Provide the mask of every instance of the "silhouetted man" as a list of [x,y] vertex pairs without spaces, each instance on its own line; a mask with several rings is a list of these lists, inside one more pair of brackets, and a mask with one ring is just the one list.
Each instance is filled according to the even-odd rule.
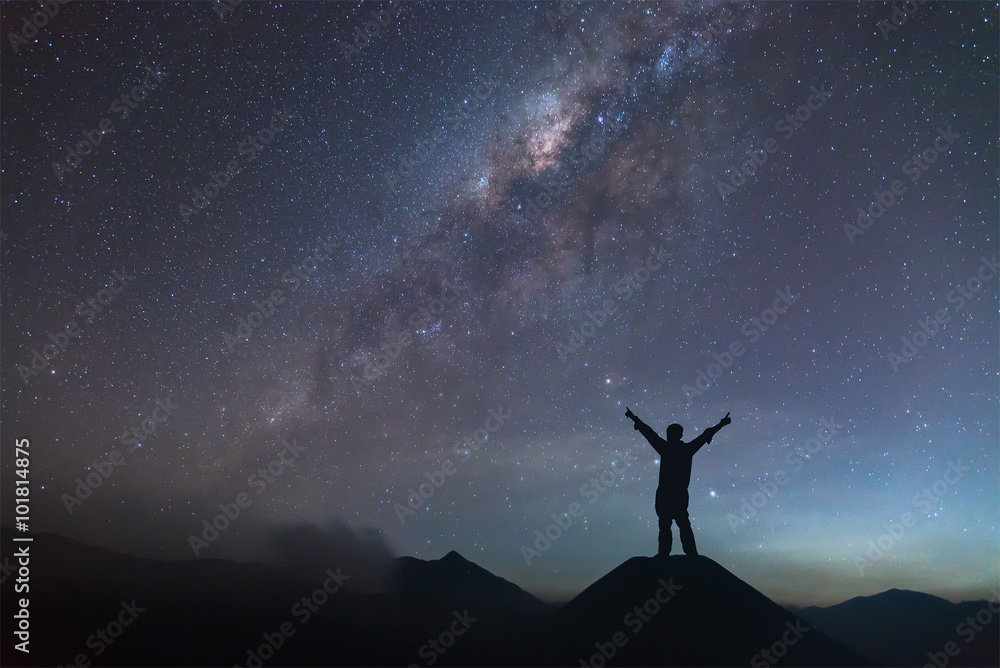
[[662,439],[656,432],[643,422],[627,407],[626,417],[633,420],[635,429],[639,430],[660,456],[659,484],[656,493],[655,508],[659,521],[659,556],[666,556],[670,554],[672,544],[671,521],[676,521],[685,554],[694,556],[698,554],[688,514],[688,489],[691,473],[692,457],[701,447],[710,442],[715,434],[723,427],[731,423],[729,413],[715,426],[707,428],[701,435],[689,443],[682,442],[683,427],[677,423],[667,426],[667,440]]

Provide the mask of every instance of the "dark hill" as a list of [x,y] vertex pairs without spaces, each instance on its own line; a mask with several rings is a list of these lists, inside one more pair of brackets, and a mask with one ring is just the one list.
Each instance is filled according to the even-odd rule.
[[[610,665],[746,665],[849,666],[874,665],[868,659],[804,624],[793,615],[707,557],[676,556],[664,558],[633,557],[600,579],[553,615],[546,633],[552,638],[555,649],[547,659],[557,665],[599,664],[602,658]],[[775,660],[769,662],[763,651],[771,652]]]
[[[344,587],[310,610],[301,601],[319,590],[318,584],[294,578],[280,569],[260,564],[241,564],[220,560],[161,561],[118,554],[52,534],[36,534],[31,544],[31,654],[14,651],[9,616],[5,616],[0,666],[71,665],[79,654],[94,665],[142,666],[247,665],[248,653],[265,642],[264,633],[276,638],[277,652],[263,665],[406,665],[434,660],[436,665],[512,665],[526,655],[524,646],[510,639],[529,635],[551,611],[550,606],[453,552],[438,561],[425,561],[408,557],[396,559],[387,594],[359,594]],[[133,599],[142,612],[111,644],[104,644],[93,634],[109,625]],[[15,610],[14,577],[7,576],[0,590],[3,610]],[[273,634],[288,622],[294,633],[283,639]],[[439,654],[428,641],[443,642],[449,646]],[[452,628],[463,631],[457,638],[450,635]]]
[[[819,630],[886,665],[899,666],[922,666],[932,662],[933,655],[950,666],[1000,666],[1000,623],[996,602],[972,601],[955,604],[935,596],[907,590],[892,589],[872,596],[857,597],[827,608],[810,607],[799,610],[798,614]],[[953,655],[942,655],[948,642],[954,642]]]
[[454,550],[438,560],[427,561],[409,557],[399,557],[389,584],[392,591],[407,599],[418,601],[432,601],[455,606],[467,605],[488,599],[491,607],[519,615],[529,612],[533,615],[547,615],[552,611],[552,607],[542,602],[516,585],[467,560]]
[[[31,545],[31,654],[14,652],[9,615],[4,616],[0,663],[5,666],[74,664],[78,656],[96,666],[310,665],[579,665],[604,647],[612,665],[766,665],[762,650],[775,651],[779,665],[868,665],[866,659],[813,629],[805,630],[797,618],[706,557],[631,558],[558,610],[453,552],[436,561],[397,558],[384,594],[359,593],[344,587],[329,595],[318,585],[269,566],[213,560],[164,561],[117,554],[51,534],[39,534]],[[107,628],[133,600],[143,611],[109,644],[93,642],[95,632]],[[14,610],[14,577],[8,575],[1,586],[3,610]],[[633,611],[643,605],[646,620]],[[307,615],[303,601],[314,602]],[[790,643],[780,646],[784,634]]]

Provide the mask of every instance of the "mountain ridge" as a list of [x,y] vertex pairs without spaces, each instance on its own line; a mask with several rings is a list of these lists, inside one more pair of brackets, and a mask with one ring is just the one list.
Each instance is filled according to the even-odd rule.
[[[874,595],[858,596],[828,607],[809,606],[795,611],[798,615],[831,637],[858,649],[884,665],[921,666],[936,661],[951,666],[1000,666],[1000,623],[996,620],[1000,609],[996,601],[979,600],[954,603],[933,595],[911,590],[893,588]],[[981,630],[975,630],[977,620]]]
[[[367,593],[336,585],[306,580],[275,566],[220,560],[162,560],[126,555],[54,534],[35,534],[32,555],[32,627],[36,643],[27,657],[3,644],[3,665],[69,665],[81,656],[97,665],[146,665],[154,655],[158,665],[253,665],[268,653],[273,665],[571,665],[772,665],[769,657],[800,665],[876,665],[842,630],[823,608],[808,608],[802,615],[778,605],[707,556],[629,557],[564,605],[546,603],[452,550],[437,560],[395,557],[383,592]],[[134,604],[142,611],[135,622],[97,656],[92,641],[95,629],[106,628],[124,606]],[[900,598],[908,606],[914,593],[927,602],[936,596],[895,590],[874,601],[880,605]],[[12,577],[0,589],[4,604],[13,608]],[[856,597],[839,605],[870,607],[872,597]],[[184,638],[184,643],[163,643],[164,638]],[[982,656],[967,648],[965,658]]]

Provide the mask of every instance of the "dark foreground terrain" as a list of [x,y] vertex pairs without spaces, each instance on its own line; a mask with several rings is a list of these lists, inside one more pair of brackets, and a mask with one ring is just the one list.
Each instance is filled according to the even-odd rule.
[[[33,544],[30,617],[30,655],[15,650],[9,615],[3,617],[2,665],[224,666],[341,665],[796,665],[801,666],[924,665],[928,652],[943,651],[949,639],[962,647],[947,665],[997,665],[998,625],[995,619],[967,643],[955,630],[963,615],[989,608],[985,601],[955,605],[928,595],[896,590],[834,606],[791,611],[778,605],[707,557],[630,558],[562,607],[547,604],[453,552],[436,561],[396,558],[384,593],[357,593],[335,568],[311,582],[271,566],[214,560],[158,561],[117,554],[53,535],[38,535]],[[13,575],[7,574],[2,585],[3,609],[14,611]]]

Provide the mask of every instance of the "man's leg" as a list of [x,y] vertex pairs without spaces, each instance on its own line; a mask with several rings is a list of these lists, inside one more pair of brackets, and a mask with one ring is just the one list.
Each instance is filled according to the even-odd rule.
[[685,498],[683,508],[678,508],[675,517],[678,527],[683,550],[686,555],[696,556],[698,553],[687,509],[687,499]]
[[672,546],[671,518],[664,495],[663,495],[658,488],[656,497],[655,508],[659,520],[658,551],[658,556],[669,556]]
[[659,524],[658,551],[658,556],[667,556],[671,553],[672,543],[671,518],[667,517],[659,517]]
[[692,528],[689,520],[686,516],[682,519],[677,520],[682,547],[686,555],[696,556],[698,553]]

